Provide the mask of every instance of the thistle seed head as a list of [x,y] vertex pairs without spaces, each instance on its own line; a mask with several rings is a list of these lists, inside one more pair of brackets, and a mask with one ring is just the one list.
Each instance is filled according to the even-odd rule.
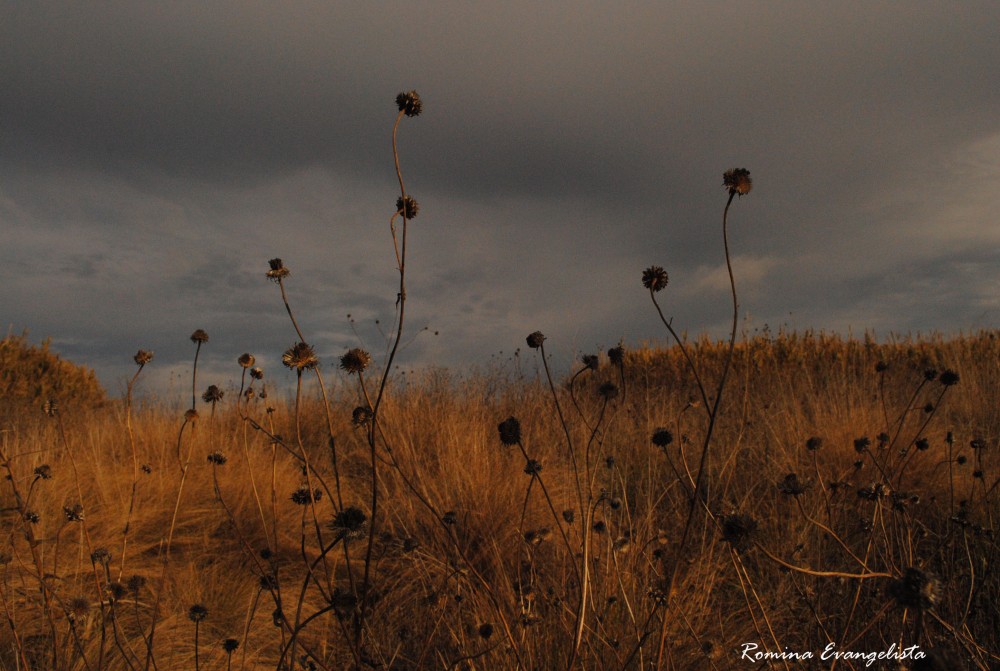
[[208,387],[202,396],[203,401],[207,403],[216,403],[222,400],[224,393],[218,386],[213,384]]
[[728,169],[724,174],[724,180],[723,187],[731,194],[735,194],[740,196],[748,194],[752,188],[752,182],[749,170],[742,168]]
[[672,433],[667,428],[657,428],[652,436],[652,443],[658,447],[665,448],[673,442],[674,438]]
[[208,454],[207,460],[214,465],[223,465],[227,463],[227,457],[221,452],[216,451]]
[[237,359],[238,363],[241,367],[245,369],[249,369],[253,367],[255,363],[255,358],[252,354],[244,353]]
[[498,428],[500,439],[503,445],[512,446],[518,444],[521,439],[521,429],[519,421],[512,416],[498,424]]
[[194,604],[189,608],[188,617],[192,622],[198,623],[202,621],[207,617],[208,611],[206,607],[200,604]]
[[153,359],[154,353],[150,351],[139,349],[133,358],[136,364],[141,367],[148,363]]
[[953,370],[949,369],[941,373],[938,379],[941,384],[947,387],[957,385],[960,379],[959,374]]
[[349,374],[360,374],[367,368],[371,361],[371,355],[366,351],[360,348],[353,348],[340,357],[340,367]]
[[533,349],[537,349],[541,347],[546,338],[540,331],[535,331],[527,336],[526,342],[529,347]]
[[422,111],[422,102],[417,92],[413,90],[399,93],[396,98],[396,103],[399,110],[409,117],[417,117]]
[[415,199],[407,195],[405,198],[401,196],[402,197],[397,198],[396,207],[397,214],[402,214],[405,219],[409,220],[415,218],[419,212],[419,205]]
[[643,271],[642,278],[642,282],[643,286],[653,292],[659,292],[667,286],[669,280],[667,271],[659,266],[652,266]]
[[267,278],[275,282],[279,282],[289,275],[290,271],[284,266],[282,259],[278,258],[269,259],[269,269],[266,274]]
[[251,378],[255,380],[261,380],[264,376],[264,372],[262,368],[258,367],[253,367],[250,371]]
[[319,364],[319,360],[311,346],[303,342],[299,342],[294,345],[283,353],[282,362],[287,368],[300,372],[314,368]]
[[192,342],[198,344],[202,344],[208,342],[209,338],[207,332],[202,329],[197,329],[191,334],[190,338]]

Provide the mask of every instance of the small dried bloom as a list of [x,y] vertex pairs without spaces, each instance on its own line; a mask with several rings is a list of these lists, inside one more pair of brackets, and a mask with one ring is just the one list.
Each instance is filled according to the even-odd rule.
[[139,349],[133,358],[136,364],[141,367],[148,363],[153,359],[154,353],[150,351]]
[[197,411],[193,408],[192,408],[185,411],[184,415],[184,419],[189,422],[193,422],[199,420],[199,415]]
[[729,543],[733,548],[739,552],[746,550],[751,544],[757,532],[759,525],[757,521],[749,515],[731,514],[724,517],[722,525],[723,535],[723,540]]
[[895,599],[897,604],[901,607],[922,610],[934,606],[939,600],[940,583],[935,577],[915,567],[909,567],[902,577],[891,582],[887,590],[888,594]]
[[91,561],[96,564],[107,564],[110,560],[111,556],[109,551],[103,547],[99,547],[94,550],[91,555]]
[[823,442],[822,438],[815,436],[809,438],[806,442],[806,446],[807,450],[811,451],[815,451],[819,450],[823,446]]
[[950,369],[948,369],[941,373],[938,379],[941,384],[945,386],[954,386],[959,382],[960,378],[958,373]]
[[980,438],[976,438],[970,441],[970,447],[974,450],[981,450],[985,448],[986,444],[984,439]]
[[147,580],[144,576],[137,575],[133,575],[127,581],[126,585],[130,593],[137,596],[141,590],[145,587]]
[[331,529],[349,540],[356,540],[366,535],[367,521],[367,515],[357,507],[347,507],[335,514],[333,521],[329,525]]
[[360,348],[351,348],[340,359],[340,367],[349,374],[360,374],[367,368],[371,361],[371,355],[366,351]]
[[651,266],[643,271],[642,276],[642,282],[643,286],[653,292],[659,292],[667,286],[669,280],[667,271],[659,266]]
[[224,465],[227,461],[227,457],[221,452],[216,451],[209,454],[207,458],[209,462],[215,465]]
[[294,345],[283,353],[282,359],[283,365],[298,372],[314,368],[319,364],[319,360],[311,346],[303,342],[299,342]]
[[32,524],[37,524],[40,520],[40,516],[36,513],[32,511],[26,511],[23,516],[24,520]]
[[500,439],[503,445],[512,446],[518,444],[521,439],[521,429],[519,421],[512,416],[498,424],[498,428]]
[[621,345],[608,349],[607,355],[611,363],[615,365],[622,365],[624,361],[624,349]]
[[584,355],[581,357],[581,361],[585,368],[594,371],[598,370],[599,366],[599,359],[597,355]]
[[730,194],[736,194],[740,196],[748,194],[752,188],[752,182],[749,170],[742,168],[728,169],[724,174],[724,188],[728,190]]
[[674,438],[672,432],[665,428],[657,428],[652,435],[652,443],[658,447],[665,448],[673,442]]
[[64,506],[63,511],[64,511],[64,515],[69,522],[81,522],[84,518],[84,507],[79,503],[77,503],[72,506]]
[[781,493],[788,496],[798,496],[804,493],[812,485],[808,482],[800,481],[796,473],[790,473],[785,476],[783,480],[778,483],[778,488]]
[[202,396],[203,401],[207,403],[216,403],[222,400],[224,393],[218,386],[213,384],[208,387]]
[[263,379],[264,375],[264,371],[259,367],[253,367],[250,371],[251,378],[255,380],[259,380]]
[[482,639],[487,640],[492,636],[494,629],[492,624],[488,623],[484,623],[479,626],[478,631],[479,635]]
[[253,367],[255,363],[255,357],[251,354],[245,353],[238,357],[238,364],[245,369],[248,369]]
[[194,604],[189,608],[188,617],[192,622],[198,623],[202,621],[207,617],[208,611],[206,607],[200,604]]
[[615,399],[619,393],[618,387],[613,383],[609,382],[605,382],[598,387],[598,395],[605,400],[608,401]]
[[366,426],[371,420],[372,416],[372,412],[368,407],[358,406],[352,412],[352,423],[356,426]]
[[272,281],[279,282],[289,275],[290,271],[284,266],[282,259],[278,258],[269,259],[269,269],[266,274],[266,277]]
[[292,494],[290,498],[296,505],[307,505],[310,503],[319,501],[322,496],[322,491],[317,488],[311,492],[307,486],[303,485],[296,489]]
[[406,197],[399,197],[396,202],[397,214],[402,214],[406,220],[412,219],[416,217],[419,212],[419,205],[415,199],[407,195]]
[[964,455],[959,455],[955,460],[955,462],[959,465],[963,465],[967,463],[967,457]]
[[527,336],[526,342],[529,347],[533,349],[537,349],[541,347],[546,338],[540,331],[535,331]]
[[885,361],[880,360],[876,363],[875,368],[876,373],[883,373],[888,370],[889,366]]
[[870,446],[871,442],[867,436],[863,436],[855,439],[854,442],[854,448],[857,453],[862,453],[866,451]]
[[414,117],[419,115],[422,111],[422,102],[418,94],[415,89],[407,92],[402,92],[398,94],[395,100],[399,110],[409,117]]
[[457,524],[457,513],[454,511],[446,511],[441,518],[443,523],[450,526]]
[[40,479],[47,480],[52,479],[52,471],[51,467],[47,464],[43,464],[36,467],[33,472],[36,477]]
[[207,332],[202,329],[197,329],[192,333],[190,337],[191,341],[197,344],[207,343],[209,339]]
[[917,449],[921,451],[925,451],[929,449],[930,445],[928,439],[924,438],[919,438],[921,439],[916,440],[914,444]]
[[114,581],[107,584],[107,590],[113,600],[122,600],[127,594],[127,587],[120,582]]
[[223,651],[230,655],[238,649],[240,644],[238,640],[233,638],[226,638],[222,643]]
[[937,379],[939,374],[937,370],[933,369],[926,369],[923,374],[924,378],[927,382],[931,382]]
[[541,472],[542,468],[540,461],[533,459],[529,459],[526,463],[524,469],[524,473],[531,475],[536,475]]
[[68,605],[69,614],[74,618],[80,618],[86,616],[90,609],[90,603],[85,597],[76,597],[71,600]]

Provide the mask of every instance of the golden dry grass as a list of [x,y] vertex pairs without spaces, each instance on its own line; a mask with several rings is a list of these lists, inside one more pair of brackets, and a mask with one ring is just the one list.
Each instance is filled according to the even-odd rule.
[[[145,669],[151,623],[156,621],[152,660],[160,670],[195,668],[195,624],[188,616],[191,605],[205,605],[209,614],[198,626],[199,669],[282,667],[342,669],[358,661],[371,668],[565,669],[573,646],[583,528],[565,435],[544,380],[500,367],[466,376],[433,370],[390,390],[380,415],[378,509],[370,610],[365,616],[362,649],[351,649],[366,539],[338,543],[329,525],[339,509],[323,402],[308,384],[300,405],[255,397],[238,410],[232,389],[212,414],[202,402],[196,424],[154,403],[132,411],[135,461],[124,402],[87,413],[65,406],[56,417],[23,416],[3,426],[3,456],[12,477],[3,488],[0,593],[8,622],[3,628],[0,667],[88,669]],[[662,617],[667,617],[664,669],[740,668],[739,649],[749,641],[769,650],[821,651],[830,640],[849,650],[881,651],[890,645],[940,649],[972,668],[996,668],[1000,646],[997,516],[1000,426],[1000,338],[991,332],[946,339],[902,340],[888,344],[810,333],[757,336],[738,345],[709,464],[707,514],[696,515],[693,542],[683,558],[666,614],[656,605],[685,520],[706,418],[678,349],[630,351],[621,370],[607,362],[557,389],[581,472],[589,443],[594,503],[588,601],[577,669],[649,668],[656,655]],[[371,466],[366,432],[350,422],[358,394],[350,378],[337,384],[330,406],[343,506],[369,512]],[[937,581],[932,607],[906,606],[894,585],[911,566]],[[529,476],[519,447],[501,445],[496,425],[511,415],[519,419],[526,453],[543,464],[538,479]],[[706,380],[716,379],[726,346],[702,340],[691,350]],[[724,537],[724,524],[751,516],[760,529],[739,552]],[[790,472],[812,485],[800,497],[783,494],[778,486]],[[301,485],[326,490],[314,506],[293,503],[291,496]],[[927,370],[956,370],[961,382],[949,388],[924,376]],[[676,437],[664,450],[651,444],[651,435],[662,426]],[[606,405],[596,390],[610,380],[620,393]],[[68,521],[64,508],[83,502],[83,521]],[[891,576],[858,580],[803,571]],[[221,646],[228,637],[240,642],[231,659]],[[109,551],[107,564],[90,560],[100,547]],[[816,452],[804,447],[811,435],[824,438]],[[872,441],[867,453],[854,450],[860,436]],[[305,453],[313,470],[305,479],[299,457]],[[136,591],[126,587],[133,575],[146,579]],[[287,626],[274,626],[279,601]],[[216,451],[227,457],[223,466],[207,460]],[[893,443],[880,449],[878,434],[885,432]],[[135,503],[126,535],[135,472]],[[919,437],[928,440],[929,450],[912,447]]]

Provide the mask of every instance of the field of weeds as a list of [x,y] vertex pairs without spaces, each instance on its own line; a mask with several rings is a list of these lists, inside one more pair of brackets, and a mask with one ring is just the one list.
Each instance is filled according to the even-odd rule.
[[[1,669],[698,669],[779,668],[996,669],[1000,660],[1000,588],[997,519],[1000,496],[1000,343],[995,332],[884,343],[813,333],[737,335],[738,300],[731,272],[733,329],[728,341],[686,341],[661,312],[670,348],[588,353],[563,377],[552,376],[543,333],[527,334],[519,362],[476,373],[429,371],[401,380],[391,374],[405,326],[407,224],[420,210],[404,186],[395,154],[400,192],[390,226],[399,274],[398,309],[390,354],[378,363],[363,349],[350,349],[336,361],[341,374],[325,367],[296,322],[286,264],[273,258],[265,275],[276,284],[298,342],[282,358],[298,382],[290,397],[276,400],[252,354],[231,353],[239,388],[201,387],[197,362],[210,337],[201,328],[191,335],[191,404],[185,411],[139,401],[134,392],[154,354],[140,349],[125,398],[86,410],[55,392],[36,412],[8,415],[2,428],[0,598],[6,622],[0,633]],[[724,174],[723,245],[731,206],[751,190],[750,172],[737,168]],[[668,273],[655,265],[641,274],[655,310]],[[397,123],[422,111],[418,95],[399,94]]]

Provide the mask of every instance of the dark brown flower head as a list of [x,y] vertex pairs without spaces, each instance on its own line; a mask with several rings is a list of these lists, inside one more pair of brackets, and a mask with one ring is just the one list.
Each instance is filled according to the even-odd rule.
[[722,524],[723,540],[729,543],[733,548],[739,552],[746,550],[752,543],[757,533],[759,525],[757,521],[749,515],[735,514],[724,516]]
[[449,526],[457,524],[457,513],[454,511],[446,511],[441,518],[444,523]]
[[599,396],[606,401],[614,400],[619,394],[619,389],[613,382],[605,382],[600,385],[597,391]]
[[303,342],[299,342],[284,352],[282,359],[282,363],[287,367],[300,373],[305,370],[313,369],[319,364],[319,360],[311,346]]
[[923,374],[926,381],[931,382],[937,379],[939,374],[937,370],[933,369],[926,369]]
[[130,593],[137,596],[145,586],[147,581],[146,577],[139,575],[132,575],[127,581],[126,585]]
[[806,440],[806,446],[807,450],[812,451],[816,451],[820,449],[823,445],[823,441],[821,437],[813,436]]
[[980,438],[976,438],[970,441],[970,447],[974,450],[980,450],[985,449],[986,443],[984,439]]
[[40,516],[36,512],[28,510],[23,515],[23,519],[31,524],[37,524],[40,520]]
[[515,445],[519,443],[521,439],[521,429],[519,421],[515,417],[511,416],[501,422],[498,426],[499,436],[502,444],[509,446]]
[[621,345],[608,349],[607,355],[611,363],[615,365],[622,365],[624,361],[624,349]]
[[366,426],[371,420],[372,416],[372,412],[368,407],[358,406],[352,412],[352,423],[356,426]]
[[529,459],[526,463],[524,469],[524,473],[531,475],[536,475],[540,473],[542,469],[542,465],[541,462],[535,459]]
[[526,336],[526,342],[529,347],[533,349],[537,349],[541,347],[546,338],[540,331],[536,331]]
[[667,285],[669,280],[667,271],[659,266],[651,266],[642,272],[642,282],[643,286],[653,292],[658,292],[664,289]]
[[110,596],[113,600],[122,600],[128,593],[126,586],[120,582],[115,581],[107,584],[107,589]]
[[787,496],[798,496],[804,493],[811,485],[811,483],[799,480],[796,473],[788,473],[778,484],[778,488],[781,493]]
[[940,583],[935,577],[915,567],[909,567],[905,572],[902,577],[891,582],[887,590],[888,594],[895,599],[897,604],[901,607],[922,610],[933,607],[939,600]]
[[921,451],[925,451],[929,449],[930,445],[929,446],[929,441],[925,438],[921,438],[916,440],[914,444],[917,449]]
[[38,479],[48,480],[52,478],[52,471],[51,467],[47,464],[42,464],[34,468],[34,474]]
[[958,373],[950,369],[948,369],[941,373],[938,379],[941,384],[945,386],[953,386],[959,383],[960,378]]
[[867,436],[863,436],[855,439],[854,442],[854,448],[857,453],[863,453],[870,447],[871,441]]
[[282,259],[278,258],[269,259],[269,269],[266,274],[266,277],[272,281],[279,282],[288,276],[290,272],[284,265]]
[[230,655],[238,649],[240,644],[238,640],[233,638],[226,638],[222,643],[223,651]]
[[203,401],[207,403],[216,403],[222,400],[225,392],[216,385],[210,385],[203,394],[202,397]]
[[198,623],[202,621],[207,617],[208,611],[206,607],[200,604],[194,604],[189,608],[188,617],[192,622]]
[[94,550],[91,555],[91,561],[96,564],[107,564],[111,558],[110,552],[105,547],[99,547]]
[[880,360],[876,363],[875,368],[876,373],[883,373],[888,370],[889,366],[885,361]]
[[658,447],[665,448],[673,442],[674,438],[672,433],[667,428],[657,428],[652,435],[652,443]]
[[417,92],[413,90],[399,93],[396,98],[396,103],[399,110],[409,117],[414,117],[419,115],[422,111],[422,102]]
[[492,636],[494,629],[492,624],[488,623],[484,623],[479,626],[478,631],[479,635],[482,639],[487,640]]
[[581,357],[581,361],[585,368],[594,371],[598,370],[599,366],[599,357],[596,355],[584,355]]
[[78,503],[71,506],[64,506],[63,511],[64,511],[64,515],[69,522],[81,522],[84,518],[84,509],[82,505]]
[[227,457],[221,452],[216,451],[208,454],[207,460],[214,465],[223,465],[227,463]]
[[245,353],[239,356],[237,362],[242,368],[247,369],[252,368],[255,363],[255,357],[251,354]]
[[192,333],[190,337],[191,341],[197,344],[202,344],[208,342],[209,338],[207,332],[202,329],[197,329]]
[[967,457],[964,455],[960,455],[956,457],[955,462],[959,465],[963,465],[967,463]]
[[742,168],[729,169],[724,174],[724,180],[723,187],[731,194],[735,194],[740,196],[748,194],[752,188],[752,182],[749,170]]
[[367,515],[357,507],[347,507],[337,513],[329,526],[335,532],[341,535],[347,540],[357,540],[367,535]]
[[407,195],[405,198],[401,196],[396,200],[396,208],[397,214],[402,214],[406,220],[412,219],[416,217],[419,212],[419,205],[415,199]]
[[154,353],[150,351],[139,349],[133,358],[136,364],[141,367],[148,363],[153,359]]
[[309,503],[319,501],[322,496],[322,492],[319,488],[315,489],[311,492],[307,486],[302,485],[293,492],[290,498],[296,505],[308,505]]
[[258,367],[255,367],[250,370],[251,379],[260,380],[264,378],[264,372],[262,368]]
[[371,355],[366,351],[360,348],[351,348],[340,359],[340,367],[349,374],[360,374],[367,368],[371,361]]
[[199,413],[194,409],[192,408],[185,411],[184,416],[185,421],[192,422],[196,422],[199,418]]
[[69,602],[68,607],[69,615],[74,619],[83,617],[87,615],[90,609],[90,603],[85,597],[76,597]]

